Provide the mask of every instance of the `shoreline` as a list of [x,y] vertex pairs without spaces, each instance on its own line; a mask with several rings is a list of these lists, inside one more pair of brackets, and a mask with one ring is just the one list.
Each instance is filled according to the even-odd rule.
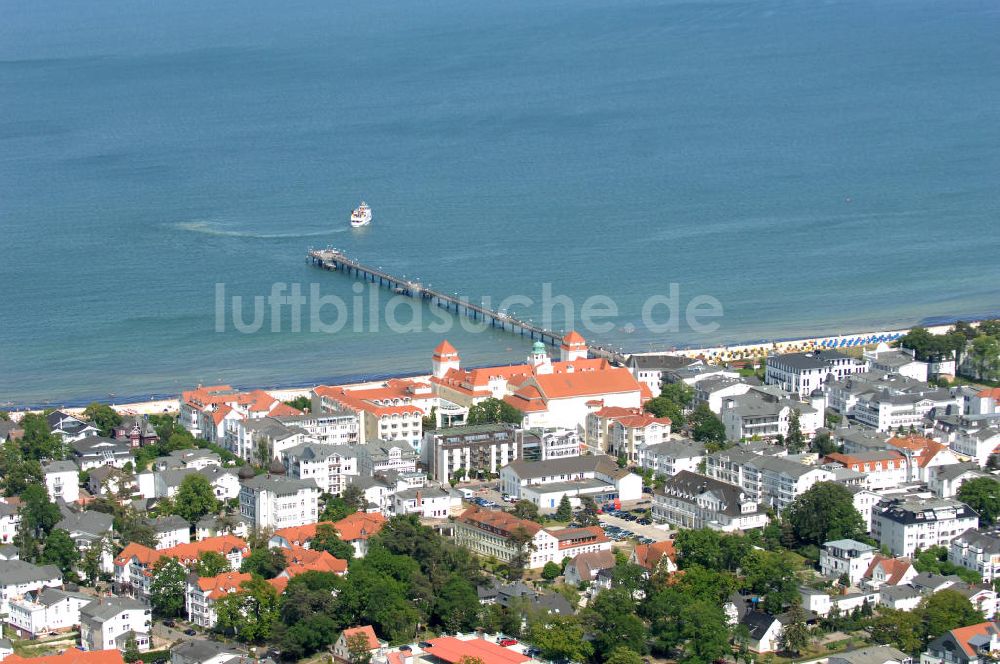
[[[783,353],[808,351],[818,347],[834,349],[820,345],[825,341],[839,344],[841,340],[865,339],[882,335],[904,335],[914,327],[925,327],[933,334],[945,333],[958,321],[963,320],[974,325],[985,319],[978,316],[974,318],[955,318],[926,320],[909,327],[862,331],[830,335],[762,340],[696,348],[679,346],[671,350],[625,353],[629,356],[669,356],[702,357],[708,361],[734,361],[760,359],[773,352]],[[9,403],[0,408],[12,414],[41,411],[47,409],[59,409],[76,415],[91,403],[109,404],[122,414],[158,414],[178,411],[180,395],[151,393],[147,395],[131,395],[124,397],[125,403],[112,402],[105,398],[74,398],[61,401],[48,400],[40,403]],[[245,391],[260,389],[283,401],[308,394],[315,386],[334,385],[354,388],[380,384],[392,379],[429,379],[427,372],[400,372],[380,374],[350,374],[332,377],[327,380],[309,380],[270,387],[233,384],[234,388]],[[861,347],[860,343],[850,347]]]

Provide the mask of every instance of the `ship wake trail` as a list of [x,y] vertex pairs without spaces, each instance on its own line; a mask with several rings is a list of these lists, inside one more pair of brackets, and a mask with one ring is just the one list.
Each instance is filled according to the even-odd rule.
[[225,237],[266,240],[303,238],[327,236],[334,234],[346,232],[347,229],[338,228],[313,231],[278,233],[265,233],[233,229],[219,223],[204,221],[193,221],[189,222],[181,222],[174,224],[174,228],[183,231],[218,237]]

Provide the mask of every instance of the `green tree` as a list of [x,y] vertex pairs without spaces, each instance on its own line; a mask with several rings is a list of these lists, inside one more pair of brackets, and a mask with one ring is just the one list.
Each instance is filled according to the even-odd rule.
[[946,589],[926,597],[918,605],[917,610],[922,619],[924,630],[924,644],[948,631],[953,629],[978,623],[984,620],[982,612],[978,611],[965,596],[954,590]]
[[657,418],[666,418],[670,419],[673,426],[677,428],[683,426],[685,419],[682,406],[665,396],[661,396],[648,400],[643,406],[643,408]]
[[20,510],[21,521],[17,535],[17,542],[21,557],[27,560],[36,560],[39,543],[46,538],[61,517],[58,507],[50,500],[46,489],[42,485],[34,484],[27,487],[21,495],[22,504]]
[[19,424],[23,431],[19,444],[25,458],[37,461],[43,459],[63,459],[65,447],[60,437],[51,433],[46,417],[39,413],[26,413]]
[[661,389],[660,396],[668,399],[683,408],[687,408],[692,404],[694,396],[694,388],[683,382],[665,383]]
[[785,444],[791,454],[799,454],[805,447],[805,437],[801,429],[800,416],[800,411],[797,409],[793,409],[789,418],[789,422],[788,433],[785,439]]
[[335,528],[329,523],[318,523],[315,534],[310,544],[310,549],[326,551],[336,558],[349,561],[353,556],[354,550],[351,544],[340,539]]
[[525,499],[518,500],[510,511],[513,515],[521,519],[539,522],[540,520],[539,507],[534,503]]
[[551,581],[558,577],[562,574],[562,569],[560,565],[549,560],[544,566],[542,572],[542,578]]
[[259,548],[254,550],[242,561],[241,572],[254,574],[266,579],[273,579],[287,567],[287,561],[283,550],[279,548]]
[[979,514],[981,525],[993,525],[1000,514],[1000,482],[992,477],[981,477],[967,481],[961,485],[958,494],[958,499],[966,504]]
[[611,651],[605,661],[605,664],[643,664],[643,657],[638,653],[625,646],[620,646]]
[[84,552],[80,561],[80,569],[87,584],[91,586],[95,586],[101,576],[101,566],[103,555],[108,544],[103,537],[91,543]]
[[152,580],[150,586],[150,600],[153,612],[160,617],[169,618],[181,615],[185,606],[186,579],[187,573],[184,567],[174,558],[164,556],[154,563],[152,569]]
[[725,427],[721,420],[710,409],[707,403],[702,403],[695,409],[690,418],[692,438],[697,441],[704,442],[711,447],[720,448],[725,446],[727,441]]
[[87,406],[82,415],[100,430],[100,435],[106,437],[111,436],[113,429],[122,423],[122,418],[114,409],[107,405],[94,402]]
[[980,335],[973,340],[968,351],[968,363],[975,378],[986,381],[995,382],[1000,381],[1000,339],[994,336]]
[[518,525],[513,530],[508,537],[508,541],[517,549],[515,554],[508,563],[508,571],[511,579],[520,579],[523,573],[532,549],[533,549],[533,534],[527,530],[524,526]]
[[60,529],[54,529],[45,539],[41,557],[41,563],[56,565],[64,575],[70,575],[80,559],[79,550],[67,531]]
[[639,652],[645,652],[647,628],[635,612],[635,602],[628,592],[619,587],[604,591],[596,596],[585,612],[585,619],[590,626],[596,655],[602,659],[606,657],[618,646],[624,646]]
[[438,593],[433,606],[432,619],[438,624],[442,625],[449,632],[457,632],[471,630],[476,626],[480,606],[475,586],[467,580],[456,574],[452,574],[443,585]]
[[555,516],[557,521],[567,522],[572,520],[573,512],[570,500],[568,495],[564,494],[560,500]]
[[808,646],[811,638],[807,624],[807,616],[804,610],[799,606],[794,606],[789,613],[779,635],[779,643],[781,650],[799,655]]
[[535,647],[539,648],[544,659],[553,661],[568,660],[574,662],[579,662],[589,659],[593,653],[593,646],[585,638],[584,626],[576,616],[563,616],[555,614],[546,614],[529,621],[528,638]]
[[284,401],[285,404],[300,411],[306,412],[310,410],[312,405],[310,397],[307,395],[300,395],[290,400]]
[[827,541],[841,539],[857,539],[865,536],[866,531],[863,519],[854,506],[852,494],[843,485],[832,482],[819,482],[795,499],[785,512],[785,518],[790,524],[797,539],[801,544],[812,544],[820,546]]
[[839,448],[828,432],[822,432],[814,437],[811,443],[811,450],[816,453],[821,457],[824,457],[829,454],[837,452]]
[[174,498],[173,512],[188,521],[193,523],[207,514],[216,513],[220,508],[220,502],[216,497],[213,487],[206,477],[200,474],[191,474],[184,478]]
[[350,635],[346,639],[346,644],[348,652],[348,660],[349,664],[368,664],[372,658],[368,636],[360,631]]
[[471,425],[505,423],[519,424],[523,423],[523,413],[505,401],[491,397],[470,406],[467,418],[467,424]]
[[580,496],[581,507],[577,515],[577,520],[583,527],[599,525],[600,521],[598,512],[599,508],[593,498],[589,496]]
[[122,654],[124,661],[130,664],[142,661],[138,646],[137,640],[134,631],[129,631]]
[[872,642],[891,645],[908,654],[917,654],[923,647],[923,626],[919,613],[886,608],[881,608],[878,615],[874,617],[870,624],[869,630]]
[[0,482],[5,496],[12,496],[21,495],[30,485],[41,485],[45,483],[39,460],[26,457],[16,440],[7,440],[0,445]]
[[227,558],[221,554],[215,551],[206,551],[199,556],[198,560],[194,565],[192,571],[201,577],[213,577],[231,570],[231,566]]
[[275,588],[262,578],[256,577],[248,581],[245,581],[238,592],[229,594],[215,601],[219,629],[233,633],[237,639],[245,643],[263,643],[270,638],[273,630],[279,619],[279,597]]

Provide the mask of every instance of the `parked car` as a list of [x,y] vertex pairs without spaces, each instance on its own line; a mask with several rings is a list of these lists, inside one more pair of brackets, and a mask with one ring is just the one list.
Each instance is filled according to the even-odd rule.
[[498,640],[498,645],[505,647],[516,645],[518,644],[518,640],[514,638],[510,637],[505,637]]
[[176,624],[174,620],[171,620],[167,619],[169,620],[164,620],[162,624],[167,627],[169,628],[173,628],[177,625]]
[[191,628],[187,628],[189,629],[184,630],[184,634],[188,636],[195,636],[197,635],[197,631]]

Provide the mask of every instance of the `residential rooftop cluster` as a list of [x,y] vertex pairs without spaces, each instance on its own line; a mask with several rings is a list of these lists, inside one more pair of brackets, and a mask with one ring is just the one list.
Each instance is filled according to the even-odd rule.
[[[123,416],[104,405],[0,420],[4,498],[0,500],[0,613],[11,640],[0,640],[0,660],[113,664],[151,650],[178,664],[220,664],[253,659],[294,660],[324,652],[345,663],[596,661],[652,655],[704,664],[739,652],[806,654],[824,633],[851,632],[864,647],[822,654],[838,664],[974,662],[1000,652],[995,623],[1000,579],[999,389],[954,382],[961,356],[918,360],[915,351],[879,344],[855,355],[828,350],[770,356],[762,367],[720,365],[678,355],[633,357],[624,367],[588,357],[584,338],[571,331],[553,358],[540,342],[522,364],[465,369],[455,347],[444,340],[430,355],[430,376],[353,386],[321,386],[287,402],[264,390],[242,391],[227,385],[197,386],[181,393],[179,413]],[[933,627],[909,635],[879,627],[906,613]],[[63,634],[62,653],[37,657],[36,639]]]

